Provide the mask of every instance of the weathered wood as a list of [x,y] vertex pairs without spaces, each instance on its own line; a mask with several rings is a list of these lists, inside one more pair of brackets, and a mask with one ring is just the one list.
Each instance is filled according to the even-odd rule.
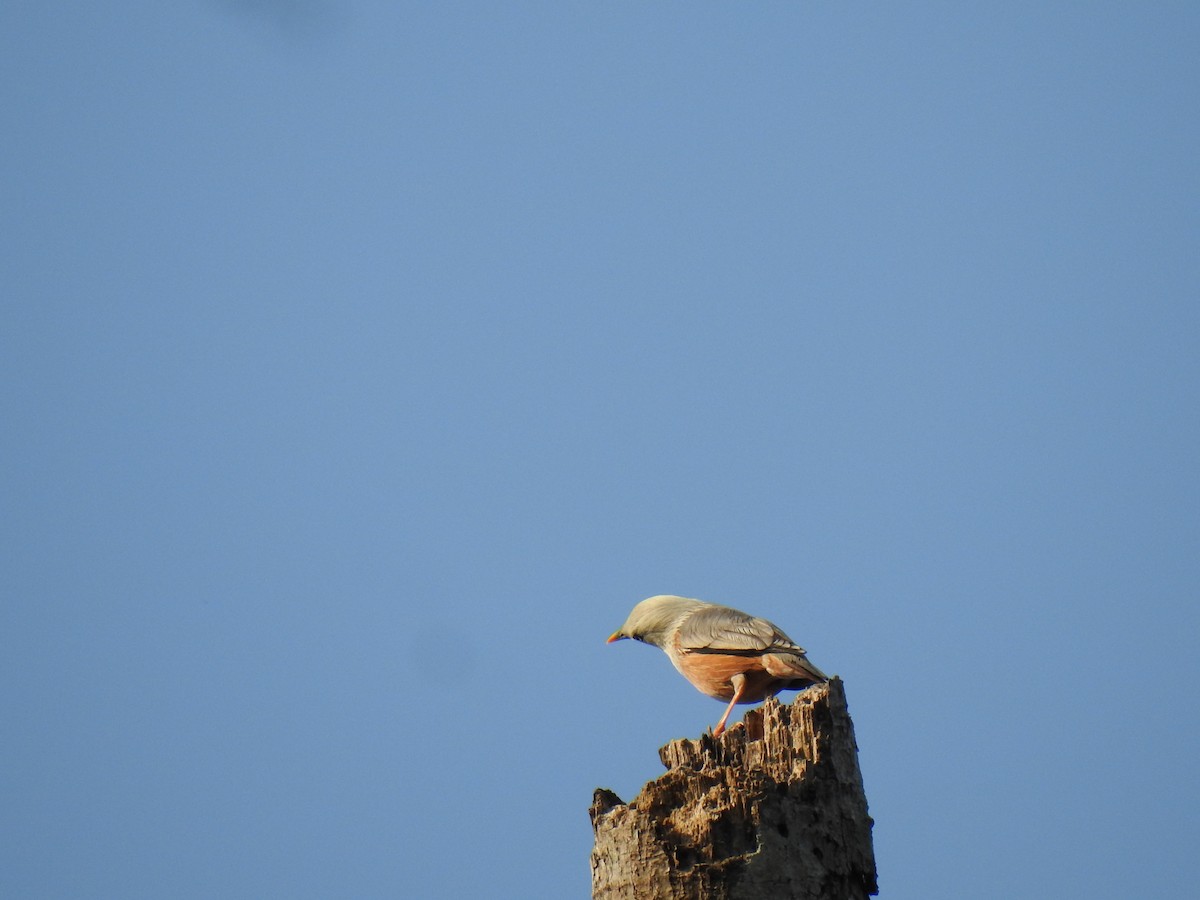
[[718,737],[674,740],[659,751],[667,773],[647,784],[629,805],[607,789],[596,790],[590,813],[596,840],[591,857],[593,900],[750,900],[757,897],[802,900],[862,900],[878,892],[869,817],[842,681],[836,678],[801,692],[789,706],[772,699],[745,714],[744,722]]

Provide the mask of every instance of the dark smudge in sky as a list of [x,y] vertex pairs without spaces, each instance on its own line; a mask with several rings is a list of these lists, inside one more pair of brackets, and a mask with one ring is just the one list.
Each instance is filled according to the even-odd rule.
[[265,28],[277,36],[294,40],[320,40],[332,38],[342,30],[351,17],[350,5],[326,0],[215,0],[214,5],[219,9],[230,12],[243,21],[256,27]]

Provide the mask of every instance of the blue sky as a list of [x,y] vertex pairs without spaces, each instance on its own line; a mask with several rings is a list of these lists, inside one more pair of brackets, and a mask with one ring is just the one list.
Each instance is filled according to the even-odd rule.
[[587,897],[591,789],[606,785],[628,799],[660,770],[657,746],[707,728],[722,712],[648,647],[603,642],[640,598],[670,592],[731,604],[773,619],[846,683],[872,815],[883,898],[1183,896],[1192,885],[1200,579],[1200,308],[1197,304],[1199,12],[1194,4],[756,4],[402,3],[253,0],[73,7],[13,0],[0,7],[0,222],[0,505],[1,895],[18,897]]

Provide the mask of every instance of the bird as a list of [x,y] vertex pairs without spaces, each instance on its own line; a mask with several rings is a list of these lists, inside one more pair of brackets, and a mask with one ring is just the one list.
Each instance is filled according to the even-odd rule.
[[722,734],[735,704],[759,702],[784,690],[797,690],[828,681],[828,676],[807,659],[806,652],[772,622],[726,606],[673,595],[655,595],[635,605],[622,626],[607,639],[607,644],[628,638],[662,648],[677,670],[700,692],[729,704],[712,731],[713,737]]

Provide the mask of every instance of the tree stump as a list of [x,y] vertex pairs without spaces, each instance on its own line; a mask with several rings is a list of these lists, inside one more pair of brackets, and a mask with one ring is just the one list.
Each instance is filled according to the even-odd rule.
[[801,692],[789,706],[772,698],[721,736],[674,740],[658,751],[667,773],[646,785],[629,805],[607,789],[596,789],[590,812],[595,838],[591,861],[594,900],[748,900],[755,898],[806,900],[862,900],[878,892],[869,818],[853,731],[841,680],[837,678]]

